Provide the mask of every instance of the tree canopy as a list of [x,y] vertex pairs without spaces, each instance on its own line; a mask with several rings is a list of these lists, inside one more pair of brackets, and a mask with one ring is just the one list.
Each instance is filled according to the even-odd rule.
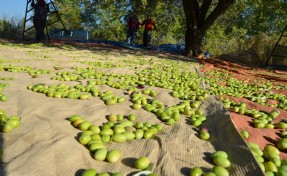
[[[53,0],[57,6],[67,29],[84,29],[89,31],[93,39],[102,39],[120,41],[125,41],[127,21],[131,13],[136,13],[141,22],[144,20],[147,14],[152,16],[155,20],[159,30],[153,33],[152,43],[156,45],[168,43],[177,44],[185,44],[186,31],[189,27],[190,29],[208,26],[204,31],[205,33],[202,37],[202,46],[197,50],[209,51],[214,54],[219,54],[247,49],[250,45],[250,39],[257,38],[263,33],[268,36],[272,36],[280,33],[286,24],[287,15],[286,11],[287,7],[287,0],[281,0],[268,1],[260,0],[234,0],[234,3],[224,10],[224,13],[216,18],[213,15],[216,8],[221,2],[233,2],[225,0],[130,0],[68,0]],[[0,22],[0,33],[9,33],[10,26],[15,26],[13,20],[2,19]],[[138,37],[138,43],[141,43],[143,29],[140,29]],[[61,25],[56,25],[55,28],[61,28]],[[194,19],[188,23],[187,19]],[[186,10],[191,9],[191,14]],[[192,13],[197,11],[197,16]],[[202,19],[205,18],[204,25]],[[191,42],[191,39],[186,42]]]
[[[246,40],[262,33],[265,33],[269,35],[280,32],[286,24],[287,15],[286,11],[287,7],[287,0],[281,0],[268,1],[258,0],[252,0],[248,1],[244,0],[152,0],[84,0],[80,1],[74,0],[67,1],[63,0],[54,0],[60,9],[61,16],[68,29],[84,29],[89,30],[95,39],[102,39],[124,41],[126,36],[126,26],[128,17],[134,12],[141,21],[145,19],[146,15],[151,15],[155,20],[159,29],[158,31],[154,33],[152,42],[155,44],[172,43],[185,43],[187,55],[196,55],[203,50],[208,50],[219,54],[223,51],[229,51],[232,46],[234,50],[246,48]],[[191,46],[196,44],[198,46]]]

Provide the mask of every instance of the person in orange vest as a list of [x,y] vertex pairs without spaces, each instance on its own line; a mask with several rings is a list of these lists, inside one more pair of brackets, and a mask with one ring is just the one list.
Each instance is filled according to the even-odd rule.
[[128,35],[127,39],[127,43],[134,45],[136,44],[137,35],[139,28],[139,27],[141,24],[138,19],[136,15],[134,13],[129,19],[128,24],[127,35]]
[[143,43],[144,47],[150,47],[150,46],[152,31],[153,26],[157,31],[157,26],[155,25],[155,21],[150,18],[152,17],[148,16],[147,15],[147,19],[143,21],[141,25],[143,26],[144,24],[145,26],[143,38]]
[[36,41],[40,41],[45,40],[45,36],[44,31],[46,25],[47,17],[49,9],[48,5],[46,5],[45,0],[37,0],[37,2],[36,4],[34,0],[32,0],[31,6],[35,9],[34,10],[33,23],[35,28],[36,34]]

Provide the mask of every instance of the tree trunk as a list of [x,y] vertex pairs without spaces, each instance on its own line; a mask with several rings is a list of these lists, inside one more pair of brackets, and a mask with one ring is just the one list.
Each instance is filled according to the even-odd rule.
[[197,29],[187,28],[185,34],[185,55],[188,57],[197,57],[202,52],[200,48],[201,48],[202,43],[204,35],[204,32],[199,29]]
[[185,55],[189,57],[194,57],[198,56],[200,48],[202,43],[202,39],[203,39],[200,31],[199,29],[200,19],[199,13],[200,7],[197,1],[198,0],[183,0],[183,5],[186,18],[186,22],[185,41]]

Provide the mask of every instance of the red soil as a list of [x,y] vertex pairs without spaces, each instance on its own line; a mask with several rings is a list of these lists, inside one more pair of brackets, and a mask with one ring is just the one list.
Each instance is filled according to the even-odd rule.
[[271,91],[274,93],[279,93],[280,94],[287,95],[287,90],[283,90],[273,89]]
[[[271,71],[261,68],[254,68],[245,66],[216,59],[209,59],[207,60],[199,60],[200,63],[205,64],[201,71],[206,72],[217,69],[224,69],[228,71],[231,76],[239,80],[247,80],[253,81],[258,80],[267,81],[271,81],[275,84],[287,84],[287,77],[283,76],[287,74],[287,72],[280,71],[276,70]],[[253,127],[251,123],[253,118],[248,116],[239,114],[234,112],[229,112],[232,120],[239,132],[242,130],[248,131],[250,136],[245,142],[253,142],[259,145],[262,150],[267,144],[276,145],[281,138],[279,135],[282,129],[258,129]],[[237,98],[229,96],[223,96],[236,102],[243,102],[247,104],[247,108],[256,109],[262,111],[270,112],[276,109],[281,111],[280,115],[274,120],[274,124],[275,123],[287,118],[287,111],[281,109],[275,108],[268,106],[264,106],[253,102],[244,98]],[[287,90],[278,90],[273,89],[272,92],[287,95]],[[287,152],[281,152],[280,154],[283,159],[287,158]],[[275,100],[266,100],[270,104],[276,104],[279,103]]]

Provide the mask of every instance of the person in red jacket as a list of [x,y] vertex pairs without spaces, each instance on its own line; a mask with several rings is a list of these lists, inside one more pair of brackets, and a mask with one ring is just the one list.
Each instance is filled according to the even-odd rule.
[[155,25],[155,21],[150,18],[152,17],[148,16],[146,20],[143,21],[141,25],[145,25],[144,33],[143,38],[143,45],[146,47],[150,47],[151,38],[152,30],[153,26],[157,31],[157,26]]
[[46,25],[47,17],[49,9],[47,5],[46,4],[45,0],[37,0],[37,2],[36,4],[34,0],[32,0],[31,6],[35,9],[34,10],[33,23],[35,28],[36,34],[36,41],[38,41],[45,40],[45,36],[44,31]]
[[139,28],[139,27],[141,24],[135,14],[133,14],[129,19],[128,23],[127,36],[128,34],[127,39],[127,43],[129,43],[133,45],[137,44],[136,43],[137,35]]

